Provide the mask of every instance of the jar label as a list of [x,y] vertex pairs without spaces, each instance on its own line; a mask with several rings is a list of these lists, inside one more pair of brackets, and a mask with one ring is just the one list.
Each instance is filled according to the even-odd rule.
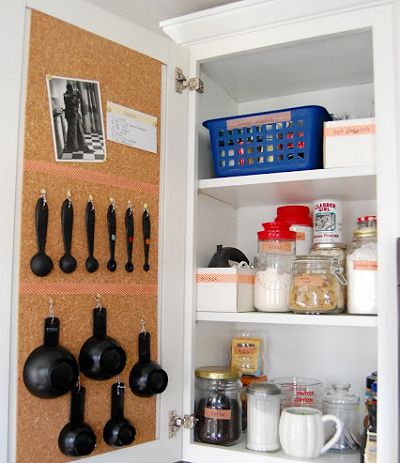
[[377,261],[373,260],[368,260],[370,261],[353,261],[353,269],[356,270],[362,270],[377,271],[378,266]]
[[215,420],[231,420],[231,409],[218,409],[206,407],[204,409],[204,417],[207,418]]
[[305,241],[306,237],[306,234],[303,232],[296,232],[296,241]]
[[261,242],[260,251],[264,252],[277,253],[290,253],[292,250],[292,243],[289,241],[282,241],[278,242],[264,241],[266,242]]
[[302,274],[300,275],[299,275],[294,278],[294,282],[295,286],[317,287],[322,287],[324,282],[324,280],[322,276],[314,274]]

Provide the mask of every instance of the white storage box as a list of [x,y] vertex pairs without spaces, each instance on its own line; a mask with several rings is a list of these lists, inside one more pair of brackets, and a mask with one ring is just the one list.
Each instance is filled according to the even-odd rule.
[[330,121],[324,123],[324,168],[331,168],[351,166],[356,166],[375,165],[375,118],[364,118],[361,119]]
[[253,299],[254,277],[254,271],[249,268],[234,267],[230,268],[198,268],[196,277],[197,289],[197,311],[228,312],[245,312],[254,311]]

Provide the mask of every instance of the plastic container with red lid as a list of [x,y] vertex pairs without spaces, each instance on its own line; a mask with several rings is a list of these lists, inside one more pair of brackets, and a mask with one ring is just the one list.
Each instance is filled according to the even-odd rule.
[[296,247],[296,233],[290,230],[290,225],[285,223],[273,222],[262,223],[264,230],[257,232],[258,236],[258,254],[273,254],[294,255]]
[[312,219],[310,215],[310,210],[308,206],[298,205],[289,205],[285,206],[277,207],[277,215],[275,219],[275,223],[282,223],[289,224],[290,230],[296,232],[296,255],[309,255],[312,247],[313,236]]

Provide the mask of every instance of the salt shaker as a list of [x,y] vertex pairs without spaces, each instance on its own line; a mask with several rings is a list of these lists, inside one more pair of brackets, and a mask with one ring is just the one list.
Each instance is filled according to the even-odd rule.
[[260,451],[275,451],[280,448],[279,433],[280,404],[281,392],[280,388],[276,384],[264,382],[254,382],[249,385],[247,393],[247,448],[251,450]]

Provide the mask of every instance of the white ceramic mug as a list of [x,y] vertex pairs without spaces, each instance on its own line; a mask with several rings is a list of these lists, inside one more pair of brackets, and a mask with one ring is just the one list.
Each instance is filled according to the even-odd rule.
[[[306,407],[294,407],[284,409],[280,418],[279,431],[281,445],[284,452],[289,456],[305,458],[316,458],[325,452],[337,442],[343,430],[343,426],[340,420],[334,415],[322,415],[321,411],[317,409]],[[324,429],[323,423],[327,421],[334,421],[336,425],[336,431],[333,437],[325,444]]]

